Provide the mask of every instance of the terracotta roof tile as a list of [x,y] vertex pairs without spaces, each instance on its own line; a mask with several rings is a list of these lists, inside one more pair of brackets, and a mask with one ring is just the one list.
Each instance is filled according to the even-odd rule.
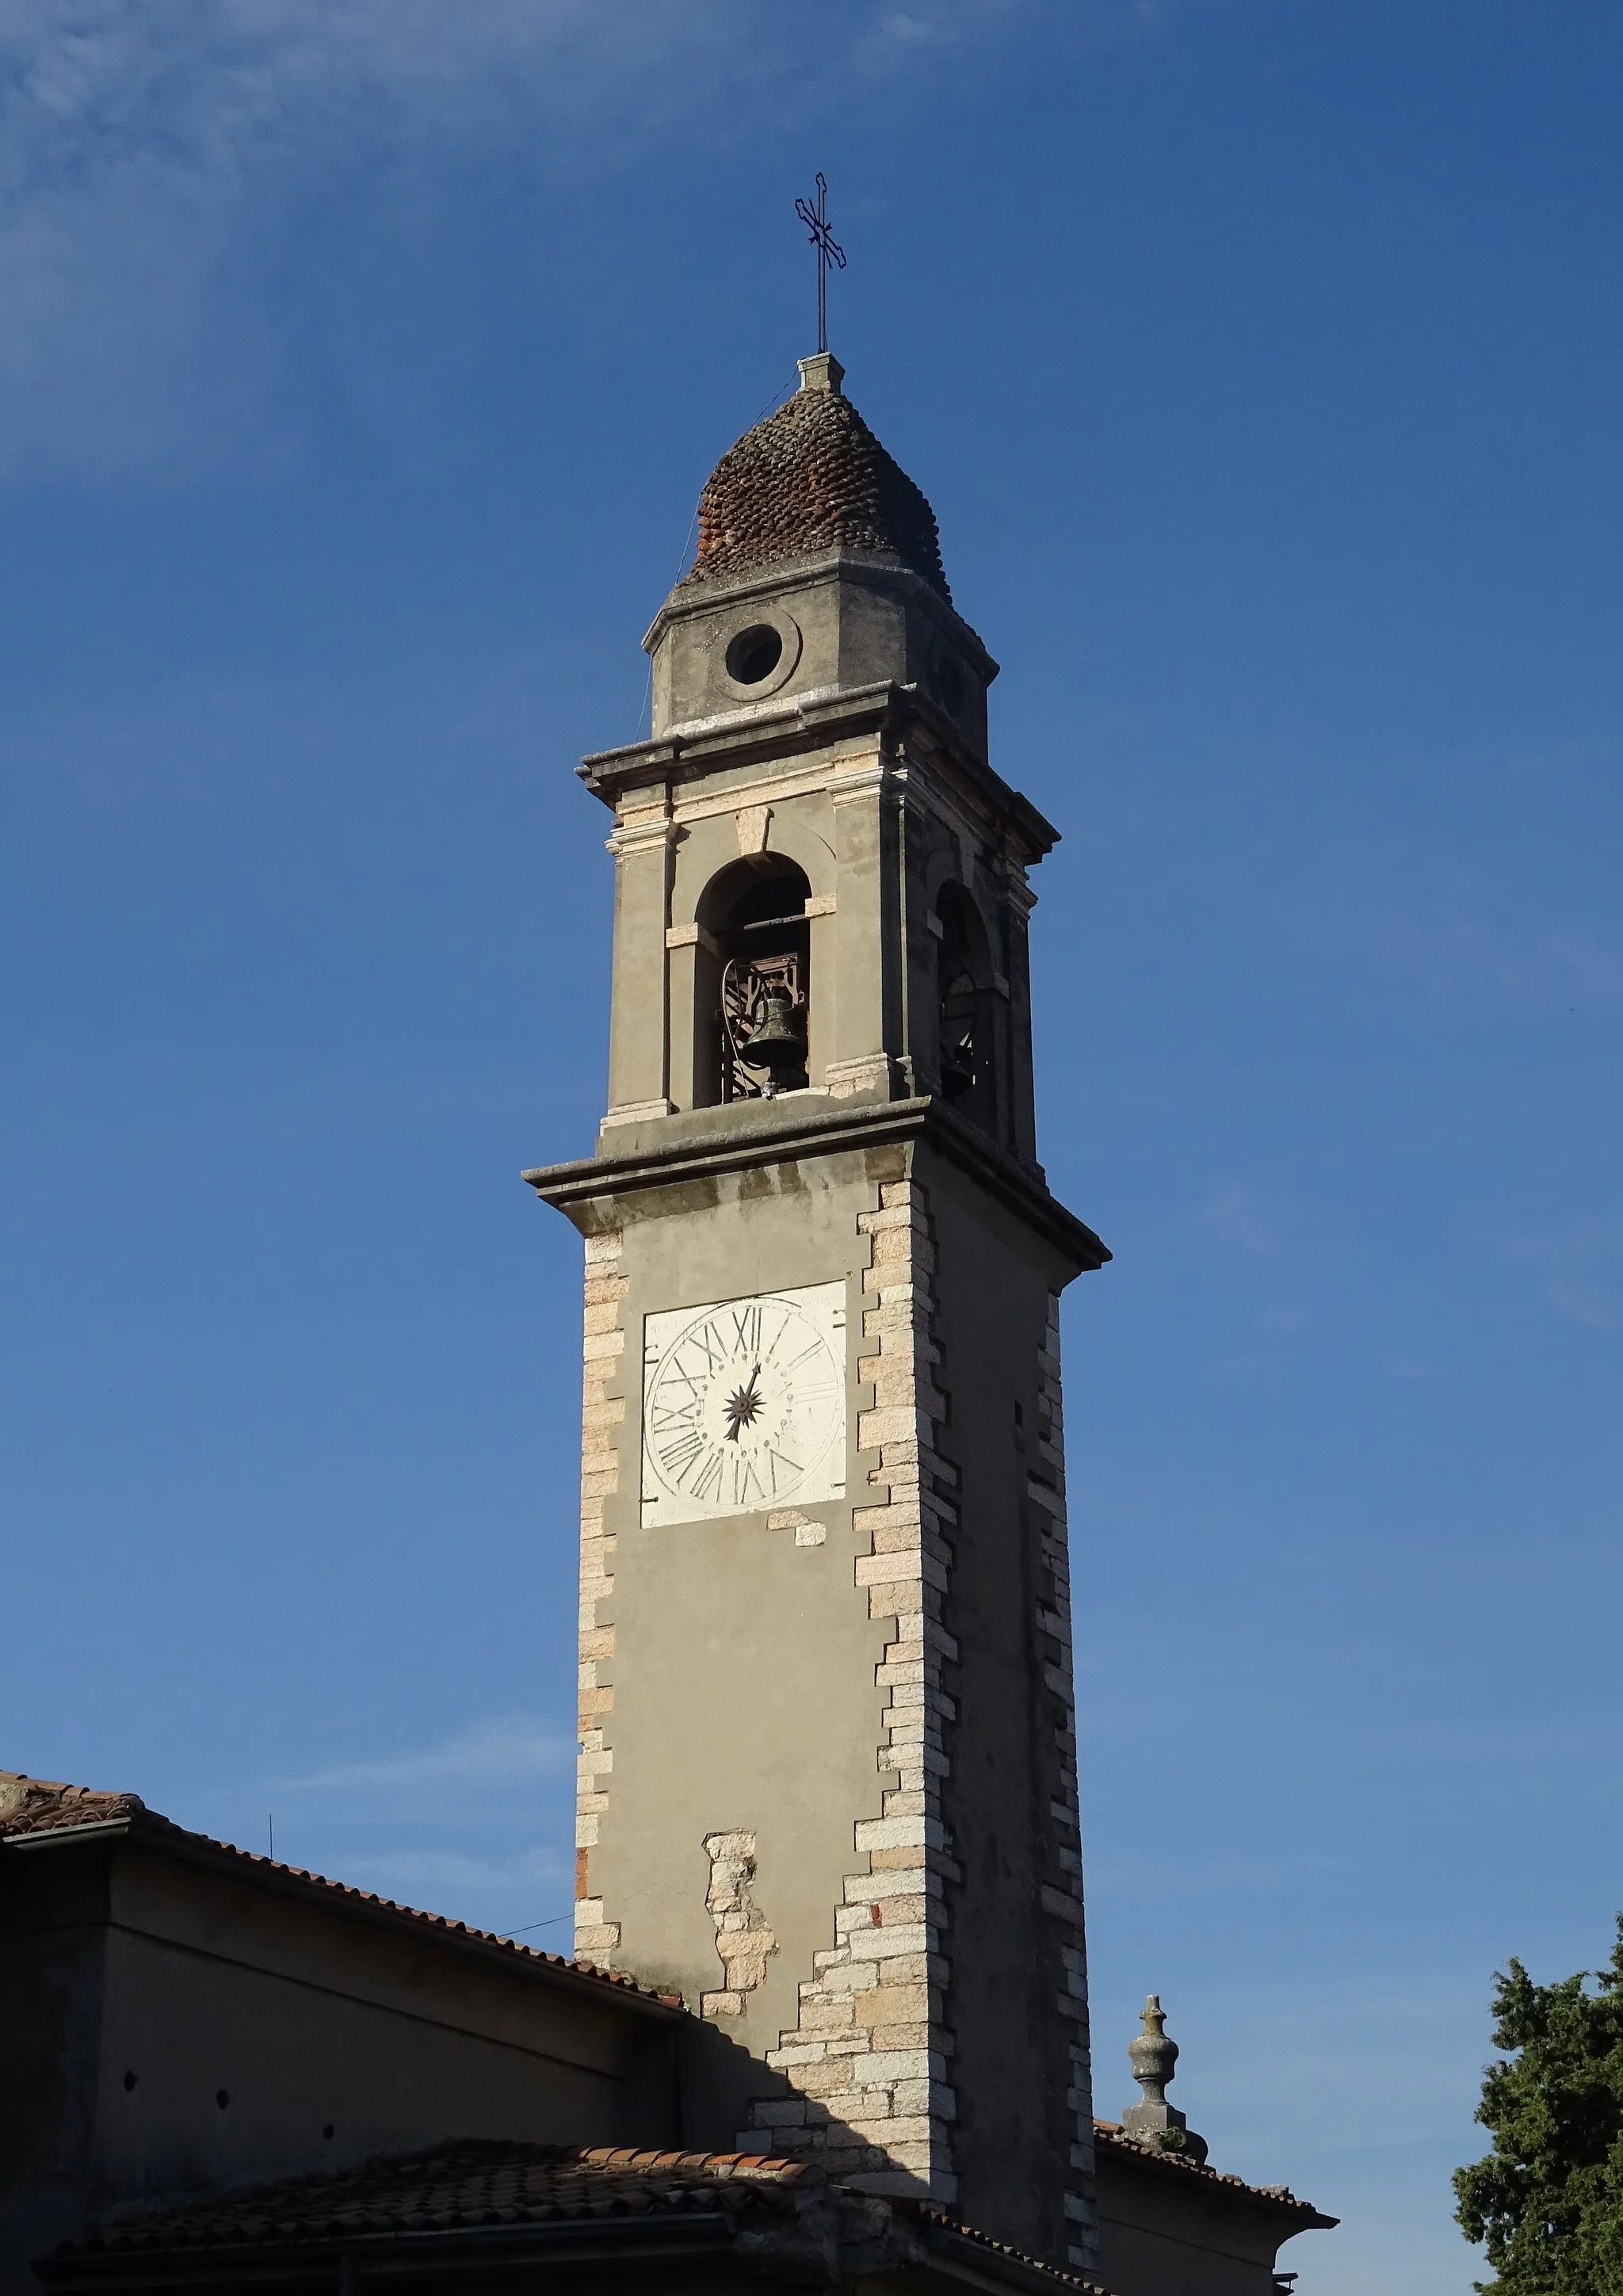
[[1097,2284],[1045,2264],[957,2221],[930,2202],[892,2197],[882,2201],[827,2181],[817,2166],[769,2156],[627,2148],[578,2148],[503,2140],[463,2140],[321,2177],[292,2179],[234,2198],[114,2224],[54,2251],[67,2266],[80,2259],[269,2247],[428,2233],[496,2231],[507,2227],[634,2219],[651,2226],[700,2215],[788,2220],[823,2200],[859,2206],[871,2228],[873,2217],[919,2224],[1015,2263],[1078,2296],[1108,2296]]
[[666,2217],[703,2210],[783,2212],[792,2208],[795,2190],[821,2185],[821,2173],[809,2166],[768,2156],[571,2147],[501,2140],[463,2140],[328,2177],[289,2180],[237,2198],[116,2225],[56,2251],[61,2256],[271,2244],[425,2230],[439,2231],[629,2216]]
[[20,1773],[0,1770],[0,1839],[48,1830],[101,1823],[144,1810],[144,1805],[136,1795],[89,1789],[57,1782],[38,1780]]
[[840,549],[890,557],[922,578],[950,602],[933,511],[923,494],[881,446],[849,401],[834,390],[802,389],[777,412],[748,431],[718,462],[700,498],[697,557],[684,584],[734,576]]
[[146,1806],[138,1796],[33,1779],[23,1774],[0,1770],[0,1843],[48,1835],[65,1835],[123,1819],[148,1836],[193,1846],[268,1876],[282,1876],[335,1900],[370,1908],[435,1931],[499,1949],[519,1962],[548,1966],[648,2001],[679,2007],[679,1997],[641,1986],[633,1979],[521,1943],[510,1938],[408,1906],[182,1827]]

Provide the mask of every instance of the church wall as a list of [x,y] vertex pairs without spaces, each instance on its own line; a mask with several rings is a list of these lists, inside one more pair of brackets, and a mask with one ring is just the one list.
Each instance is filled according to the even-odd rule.
[[1279,2247],[1298,2227],[1231,2183],[1206,2190],[1192,2178],[1193,2190],[1180,2190],[1176,2176],[1148,2165],[1141,2169],[1123,2161],[1118,2147],[1101,2153],[1099,2177],[1100,2276],[1116,2296],[1275,2296],[1275,2266]]
[[[707,585],[702,594],[676,594],[646,641],[653,657],[653,735],[739,717],[744,709],[841,688],[849,691],[889,681],[916,685],[947,711],[971,750],[983,758],[987,749],[986,688],[996,669],[976,636],[931,586],[906,570],[848,552],[730,585]],[[778,629],[786,644],[775,672],[753,686],[740,686],[726,674],[727,646],[739,633],[763,621]],[[957,665],[956,679],[943,675],[941,664],[949,654]]]
[[[654,652],[656,734],[676,725],[693,726],[772,698],[827,689],[840,673],[840,586],[831,570],[809,583],[804,576],[739,585],[691,603],[672,616],[662,644]],[[730,642],[742,631],[764,621],[777,628],[787,642],[776,673],[752,687],[739,687],[728,675],[725,660]]]
[[37,2296],[37,2284],[26,2260],[70,2234],[81,2221],[79,2190],[94,2134],[94,2109],[100,2049],[107,1893],[106,1860],[80,1858],[66,1886],[53,1886],[36,1862],[0,1849],[0,2296]]
[[951,1965],[950,1895],[958,1871],[947,1849],[939,1800],[954,1706],[943,1690],[943,1670],[955,1651],[941,1616],[952,1562],[957,1474],[939,1445],[947,1404],[937,1381],[937,1248],[927,1192],[910,1176],[881,1180],[876,1205],[857,1216],[871,1254],[863,1273],[857,1354],[858,1453],[873,1460],[856,1496],[852,1527],[866,1538],[854,1573],[887,1637],[874,1679],[884,1693],[875,1758],[881,1789],[879,1817],[857,1821],[830,1939],[799,1986],[799,2014],[766,2061],[787,2074],[796,2099],[758,2106],[752,2120],[781,2151],[812,2153],[831,2172],[877,2193],[927,2189],[945,2202],[957,2200],[954,2128],[956,2107],[945,2001]]
[[234,1852],[200,1855],[135,1833],[0,1851],[5,2074],[0,2187],[0,2276],[107,2209],[330,2167],[455,2136],[520,2136],[566,2143],[668,2143],[675,2139],[676,2017],[447,1931],[378,1916]]
[[[846,1499],[644,1529],[640,1520],[642,1326],[646,1314],[850,1276],[854,1312],[868,1245],[857,1220],[879,1197],[861,1152],[748,1168],[626,1200],[623,1226],[588,1242],[588,1292],[611,1287],[618,1298],[588,1304],[588,1318],[618,1326],[588,1337],[588,1436],[594,1447],[583,1512],[583,1865],[577,1951],[680,1992],[696,2011],[709,1996],[737,1995],[708,2016],[735,2049],[712,2052],[716,2070],[695,2072],[719,2120],[687,2139],[731,2147],[753,2095],[784,2088],[764,2067],[765,2054],[796,2020],[798,1982],[829,1943],[857,1821],[882,1816],[875,1755],[882,1700],[873,1677],[886,1642],[856,1577],[866,1540],[853,1528],[851,1493],[860,1481],[854,1374],[847,1409]],[[741,1992],[718,1948],[717,1867],[749,1861],[748,1902],[771,1936],[758,1971]],[[706,1847],[728,1835],[750,1835],[752,1846]]]
[[954,1980],[947,1997],[959,2126],[960,2200],[967,2219],[1013,2241],[1042,2226],[1040,2252],[1092,2264],[1092,2126],[1065,1517],[1057,1293],[1072,1271],[1027,1226],[941,1158],[927,1163],[939,1263],[939,1379],[951,1404],[942,1441],[961,1473],[958,1525],[944,1616],[957,1649],[945,1678],[957,1711],[941,1803],[948,1849],[963,1876],[949,1893]]
[[[945,1159],[911,1144],[750,1158],[743,1134],[702,1177],[598,1194],[579,1218],[588,1234],[578,1952],[681,1993],[715,2036],[685,2066],[687,2143],[806,2153],[874,2190],[930,2189],[1027,2251],[1091,2261],[1090,2137],[1054,1293],[1073,1266]],[[644,1316],[826,1281],[839,1272],[848,1281],[848,1460],[843,1499],[648,1528],[640,1519],[642,1383]]]

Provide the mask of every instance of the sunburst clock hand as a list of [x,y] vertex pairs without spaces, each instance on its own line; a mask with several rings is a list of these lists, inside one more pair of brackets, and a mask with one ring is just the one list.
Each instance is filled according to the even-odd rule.
[[728,1401],[726,1410],[730,1423],[725,1439],[738,1442],[742,1426],[752,1423],[760,1406],[756,1390],[761,1364],[758,1361],[754,1366],[747,1387],[734,1392]]

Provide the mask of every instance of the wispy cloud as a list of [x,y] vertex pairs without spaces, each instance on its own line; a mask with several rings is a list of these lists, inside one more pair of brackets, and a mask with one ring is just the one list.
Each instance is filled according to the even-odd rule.
[[491,1790],[553,1777],[569,1768],[574,1758],[574,1741],[544,1726],[535,1716],[518,1714],[485,1720],[428,1747],[389,1756],[340,1763],[311,1773],[271,1781],[271,1791],[283,1797],[307,1793],[414,1796],[427,1789]]
[[[571,1901],[572,1867],[565,1854],[535,1847],[504,1857],[402,1847],[364,1854],[345,1868],[344,1881],[402,1902],[434,1909],[448,1905],[500,1902],[520,1910],[536,1907],[533,1927],[552,1926],[549,1915],[567,1920]],[[533,1924],[528,1920],[520,1924],[528,1932]]]
[[427,1744],[340,1759],[235,1791],[215,1822],[231,1837],[264,1848],[274,1820],[275,1851],[288,1861],[406,1904],[463,1919],[479,1927],[523,1932],[540,1944],[568,1943],[566,1915],[572,1901],[571,1784],[576,1740],[531,1712],[488,1717]]
[[[486,0],[461,8],[439,0],[11,0],[0,14],[0,290],[7,316],[0,348],[0,476],[68,464],[123,469],[227,442],[241,451],[252,414],[272,397],[282,348],[270,312],[236,313],[230,328],[208,332],[208,317],[240,247],[266,238],[268,217],[331,175],[386,182],[393,193],[469,151],[538,169],[646,161],[649,136],[725,107],[738,125],[783,112],[784,97],[848,104],[854,73],[870,83],[1041,20],[1037,0],[847,0],[819,11],[814,40],[798,13],[742,0]],[[1137,0],[1089,0],[1067,13],[1067,37],[1132,37],[1160,13]]]
[[1514,1256],[1535,1267],[1542,1275],[1545,1300],[1557,1315],[1583,1329],[1598,1332],[1623,1329],[1623,1219],[1591,1219],[1512,1239],[1510,1247]]
[[227,344],[211,336],[206,374],[185,374],[203,314],[246,217],[337,163],[410,170],[475,141],[487,147],[624,109],[645,119],[666,108],[741,12],[736,0],[689,9],[630,0],[608,12],[582,0],[481,0],[478,8],[447,8],[437,0],[13,0],[0,18],[0,286],[8,316],[0,357],[0,456],[13,472],[63,460],[116,467],[159,455],[225,406],[266,389],[275,348],[239,323]]
[[1280,1221],[1274,1207],[1256,1191],[1242,1182],[1230,1180],[1215,1185],[1201,1211],[1201,1225],[1216,1241],[1246,1254],[1278,1259],[1283,1250]]
[[[1464,1001],[1523,1013],[1610,1013],[1623,1006],[1623,949],[1606,914],[1554,914],[1528,893],[1517,898],[1496,882],[1483,881],[1463,863],[1430,863],[1418,869],[1409,848],[1395,838],[1386,843],[1343,847],[1337,870],[1281,891],[1270,905],[1293,950],[1321,953],[1328,944],[1356,952],[1359,964],[1377,977],[1401,981],[1406,1000],[1440,1009]],[[1546,771],[1610,771],[1615,757],[1582,750],[1546,761]],[[1507,777],[1514,761],[1492,760]]]

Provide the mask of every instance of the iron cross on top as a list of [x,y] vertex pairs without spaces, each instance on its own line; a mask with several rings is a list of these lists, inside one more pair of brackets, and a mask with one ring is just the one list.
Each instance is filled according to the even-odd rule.
[[843,250],[831,234],[826,214],[827,184],[820,171],[816,177],[816,206],[801,196],[796,199],[796,213],[807,228],[811,242],[816,250],[817,271],[818,352],[827,352],[826,296],[827,275],[831,266],[844,269],[847,259]]

